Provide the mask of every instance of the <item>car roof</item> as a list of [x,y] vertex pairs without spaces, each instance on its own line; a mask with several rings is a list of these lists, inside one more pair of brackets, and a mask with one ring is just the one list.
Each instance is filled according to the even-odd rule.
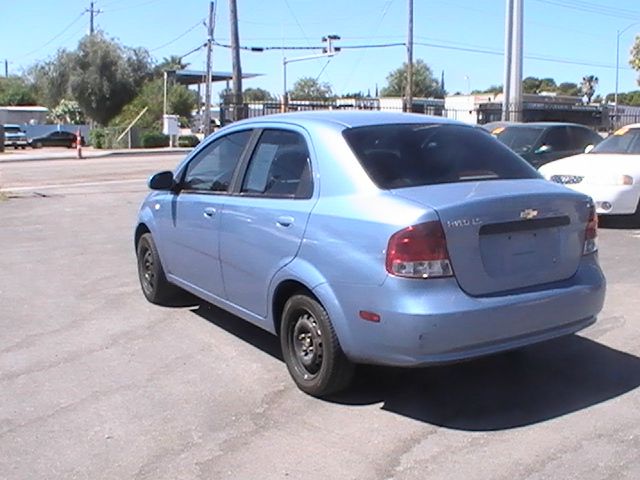
[[335,127],[348,128],[388,124],[423,124],[427,123],[434,124],[449,124],[469,126],[461,122],[446,118],[419,114],[392,112],[349,110],[317,110],[313,111],[293,112],[256,117],[231,124],[233,125],[261,123],[266,122],[291,123],[302,125],[323,125]]

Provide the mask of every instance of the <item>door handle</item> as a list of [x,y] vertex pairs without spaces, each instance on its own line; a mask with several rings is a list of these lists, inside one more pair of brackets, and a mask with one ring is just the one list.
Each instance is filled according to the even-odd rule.
[[212,207],[208,207],[206,208],[205,208],[203,213],[205,217],[210,218],[214,217],[216,213],[216,209]]
[[293,217],[289,216],[281,216],[277,218],[276,222],[278,226],[285,227],[289,227],[293,224],[295,219]]

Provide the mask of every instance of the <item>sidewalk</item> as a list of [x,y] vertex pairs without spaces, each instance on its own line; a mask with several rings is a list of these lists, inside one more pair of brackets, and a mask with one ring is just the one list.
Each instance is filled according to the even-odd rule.
[[[46,161],[55,160],[78,159],[76,149],[57,149],[46,149],[42,152],[38,150],[16,150],[10,149],[0,153],[0,164],[4,163],[34,161]],[[83,159],[98,158],[112,156],[147,155],[180,154],[185,154],[193,149],[191,148],[176,147],[156,148],[150,148],[146,149],[142,148],[110,150],[94,149],[90,147],[84,147],[82,150]]]

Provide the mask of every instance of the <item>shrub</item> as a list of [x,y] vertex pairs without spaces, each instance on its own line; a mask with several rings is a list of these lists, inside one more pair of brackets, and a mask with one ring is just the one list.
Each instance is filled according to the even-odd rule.
[[144,148],[152,148],[165,147],[169,146],[169,138],[168,136],[158,132],[147,132],[142,135],[141,140],[141,146]]
[[183,135],[178,137],[178,146],[181,147],[194,147],[198,145],[200,141],[198,137],[194,135]]
[[105,139],[107,133],[105,129],[99,128],[95,128],[90,131],[89,136],[89,142],[94,148],[101,149],[105,148]]

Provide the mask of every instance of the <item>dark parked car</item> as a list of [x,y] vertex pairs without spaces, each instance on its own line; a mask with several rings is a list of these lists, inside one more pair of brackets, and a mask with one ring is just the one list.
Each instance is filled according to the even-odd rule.
[[[41,148],[46,146],[55,147],[60,147],[75,148],[77,140],[76,134],[68,131],[54,131],[40,137],[36,137],[31,140],[31,144],[33,148]],[[81,137],[81,145],[85,146],[85,141],[83,137]]]
[[537,168],[549,162],[562,158],[583,153],[588,145],[594,146],[602,141],[602,137],[592,130],[582,125],[567,123],[538,122],[537,123],[509,124],[495,128],[491,132],[495,137]]

